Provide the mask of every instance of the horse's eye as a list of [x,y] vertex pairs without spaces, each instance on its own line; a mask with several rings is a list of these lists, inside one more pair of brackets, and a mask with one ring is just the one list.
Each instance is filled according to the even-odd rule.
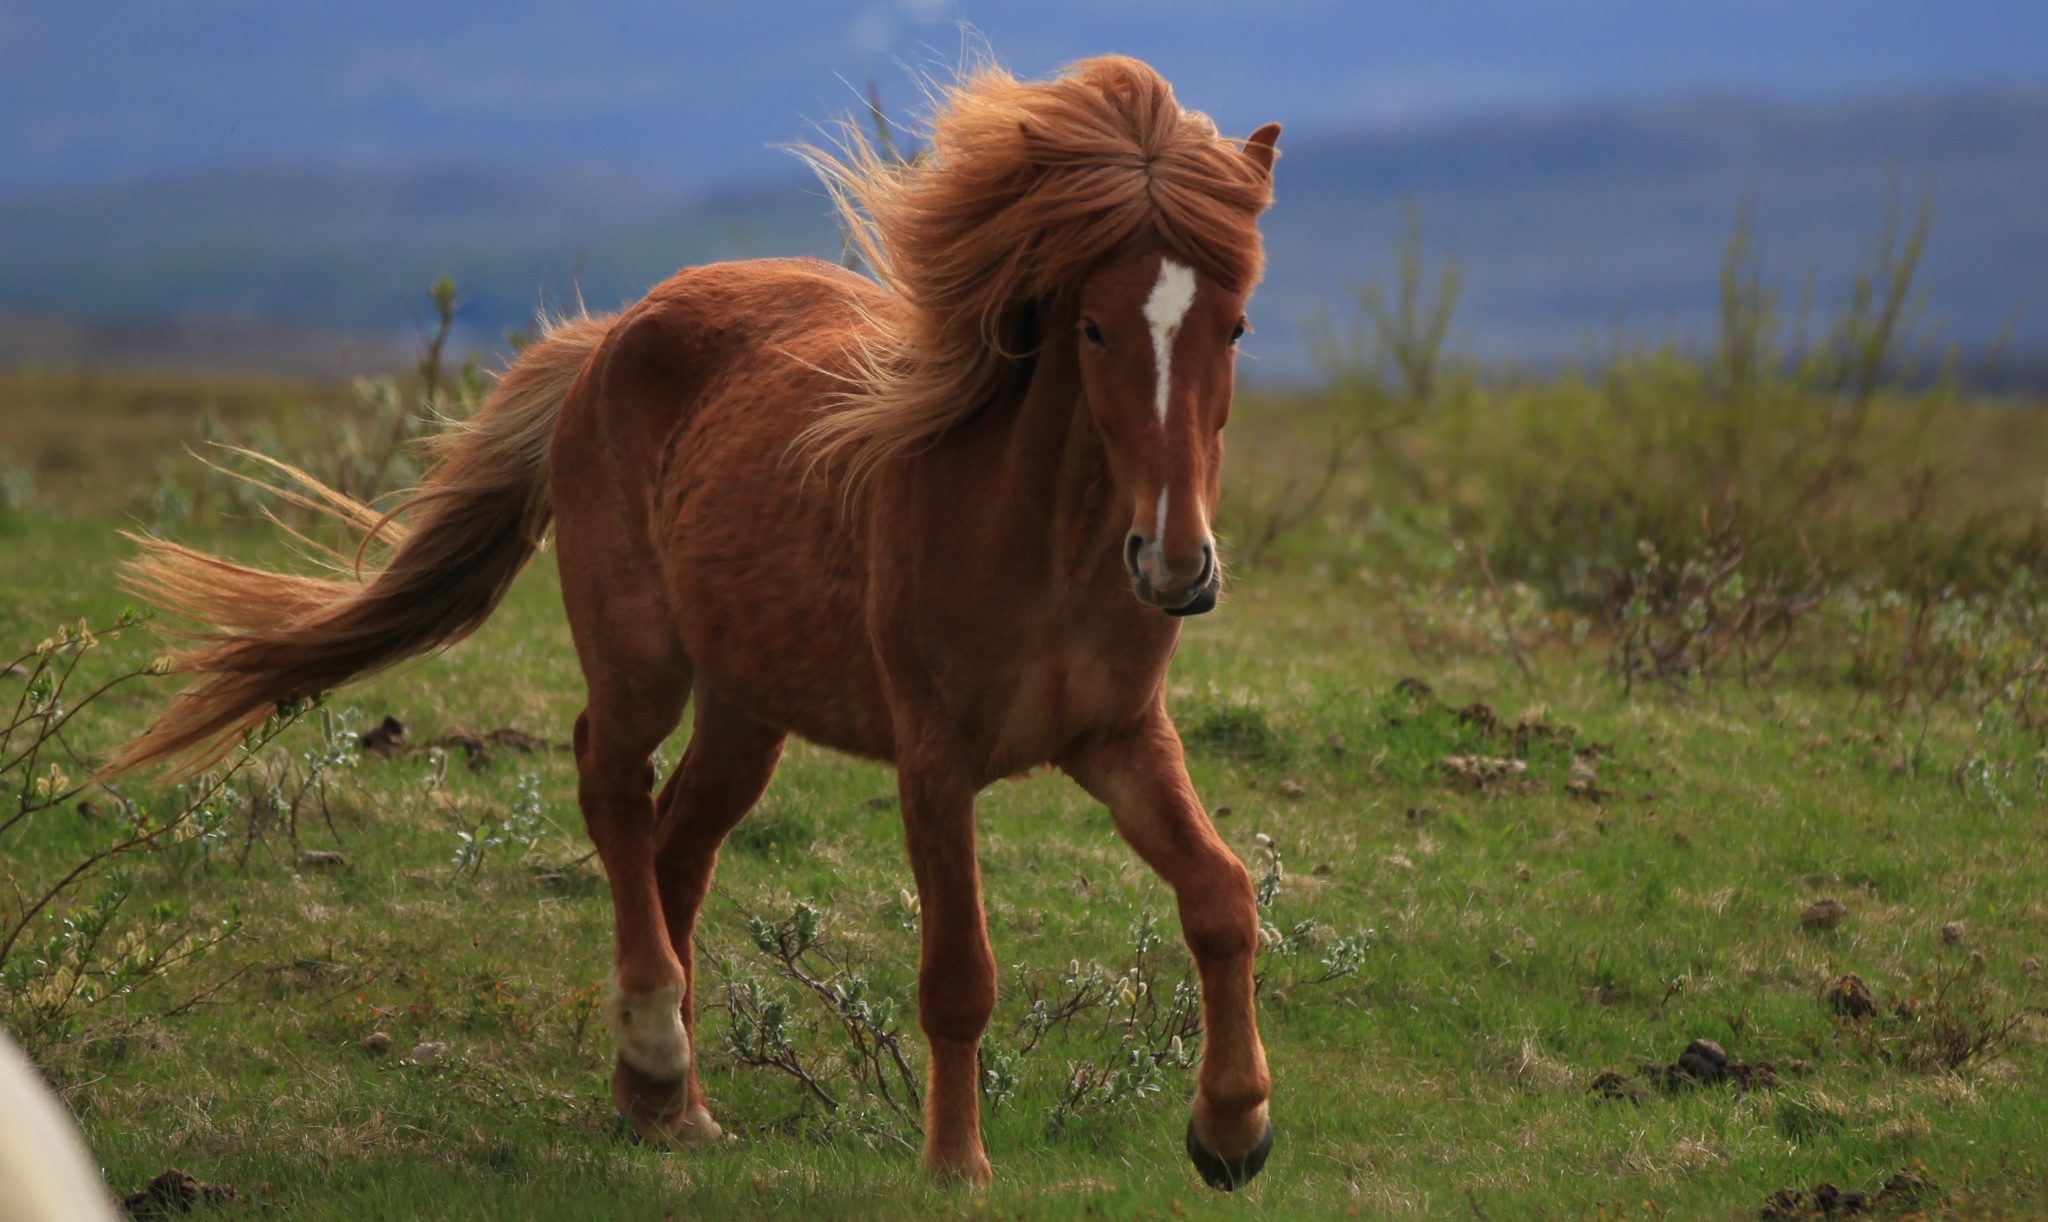
[[1240,319],[1236,324],[1230,336],[1230,343],[1235,344],[1246,334],[1249,329],[1248,324],[1244,319]]
[[1100,347],[1105,345],[1105,340],[1097,324],[1092,320],[1084,320],[1082,329],[1085,337],[1091,344]]

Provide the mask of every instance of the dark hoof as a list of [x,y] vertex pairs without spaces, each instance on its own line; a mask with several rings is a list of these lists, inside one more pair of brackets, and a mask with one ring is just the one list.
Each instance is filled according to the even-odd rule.
[[687,1104],[687,1081],[682,1077],[669,1082],[652,1078],[622,1059],[616,1059],[612,1084],[612,1098],[621,1115],[628,1121],[636,1137],[643,1140],[667,1141],[669,1129],[684,1112]]
[[1239,1160],[1225,1160],[1206,1149],[1197,1137],[1192,1117],[1186,1132],[1186,1148],[1193,1164],[1205,1182],[1212,1188],[1228,1192],[1249,1181],[1261,1171],[1272,1149],[1274,1136],[1270,1121],[1259,1143]]

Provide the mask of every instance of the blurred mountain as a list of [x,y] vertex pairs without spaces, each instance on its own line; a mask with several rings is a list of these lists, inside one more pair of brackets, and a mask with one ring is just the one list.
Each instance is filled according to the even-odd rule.
[[[1785,287],[1784,312],[1791,316],[1806,290],[1819,317],[1841,300],[1870,255],[1895,192],[1905,224],[1922,202],[1932,200],[1933,221],[1919,283],[1928,295],[1928,316],[1969,347],[1990,344],[2024,309],[2048,304],[2048,93],[1888,98],[1824,105],[1785,106],[1726,99],[1488,120],[1402,134],[1370,133],[1296,142],[1283,164],[1281,199],[1268,225],[1271,272],[1259,311],[1298,318],[1321,303],[1348,301],[1347,288],[1387,267],[1405,201],[1416,205],[1428,251],[1453,256],[1464,274],[1460,336],[1476,352],[1545,360],[1611,339],[1618,325],[1634,334],[1699,343],[1711,339],[1720,263],[1739,217],[1748,211],[1765,275]],[[2022,316],[2011,338],[2020,349],[2048,349],[2048,325]]]
[[[1750,208],[1764,269],[1787,286],[1788,313],[1809,284],[1817,314],[1843,293],[1878,233],[1893,190],[1907,213],[1930,191],[1937,209],[1922,282],[1947,333],[1973,347],[1992,342],[2024,306],[2041,307],[2048,266],[2048,93],[1978,93],[1887,97],[1826,104],[1717,99],[1507,115],[1406,129],[1291,135],[1283,141],[1278,203],[1267,221],[1270,273],[1255,307],[1248,376],[1285,381],[1313,375],[1302,323],[1323,309],[1346,327],[1355,286],[1387,272],[1407,202],[1417,208],[1429,256],[1452,255],[1465,278],[1456,336],[1470,352],[1536,361],[1566,358],[1617,330],[1702,343],[1711,336],[1720,256],[1740,212]],[[328,168],[252,169],[0,199],[0,313],[65,320],[62,352],[0,342],[0,361],[141,360],[94,349],[95,328],[127,335],[291,329],[302,344],[309,330],[368,336],[363,351],[380,351],[409,328],[408,304],[439,273],[459,280],[471,340],[489,344],[546,304],[559,308],[579,292],[594,309],[618,306],[685,264],[755,255],[806,253],[837,259],[842,247],[822,194],[796,176],[679,201],[670,191],[603,172],[500,164],[354,172]],[[2012,338],[2020,351],[2048,350],[2048,325],[2023,316]],[[248,361],[261,366],[261,342],[249,343]]]

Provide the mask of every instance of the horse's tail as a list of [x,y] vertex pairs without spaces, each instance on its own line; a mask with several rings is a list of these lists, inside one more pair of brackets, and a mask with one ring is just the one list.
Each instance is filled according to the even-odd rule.
[[559,321],[520,355],[477,412],[439,440],[437,460],[419,488],[394,515],[385,515],[282,464],[271,463],[307,488],[285,498],[366,531],[365,544],[380,536],[392,550],[380,568],[342,565],[342,578],[295,576],[250,568],[158,539],[136,538],[146,552],[129,566],[129,586],[152,603],[208,625],[195,645],[171,656],[171,670],[197,678],[146,732],[119,750],[105,768],[108,773],[182,756],[191,770],[219,760],[247,730],[260,726],[282,702],[311,697],[471,633],[485,621],[541,543],[552,516],[548,461],[555,422],[573,381],[611,328],[616,316],[583,316]]

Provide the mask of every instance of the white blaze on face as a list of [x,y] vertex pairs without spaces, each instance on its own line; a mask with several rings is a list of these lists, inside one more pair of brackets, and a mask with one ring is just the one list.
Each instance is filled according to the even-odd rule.
[[1193,269],[1166,257],[1161,263],[1157,279],[1144,307],[1144,314],[1149,325],[1155,358],[1155,405],[1157,417],[1163,424],[1166,417],[1171,386],[1171,361],[1174,339],[1194,299],[1196,287]]

